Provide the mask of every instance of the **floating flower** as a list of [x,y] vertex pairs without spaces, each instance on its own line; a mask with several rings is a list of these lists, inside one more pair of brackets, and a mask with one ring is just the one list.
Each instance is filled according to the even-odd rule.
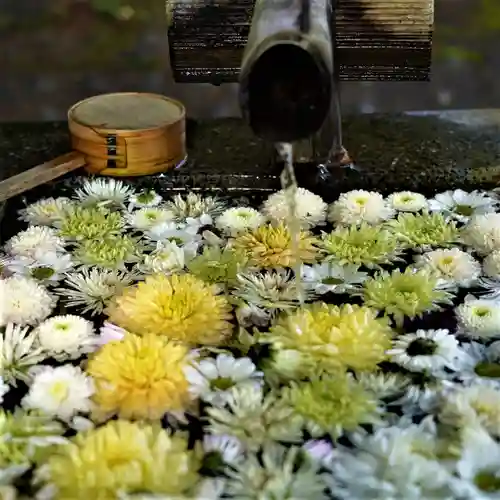
[[250,454],[241,462],[227,472],[228,478],[225,491],[229,498],[236,498],[248,500],[259,500],[263,498],[268,498],[322,500],[327,500],[323,475],[319,473],[319,467],[313,462],[304,458],[304,454],[300,448],[296,447],[287,448],[276,443],[266,443],[261,457],[256,454]]
[[224,248],[217,246],[204,246],[202,254],[195,257],[187,264],[187,268],[191,273],[209,284],[233,284],[236,280],[238,274],[244,270],[247,266],[248,261],[244,252],[230,247]]
[[478,279],[478,284],[481,288],[480,293],[483,299],[500,300],[500,276],[497,278],[491,278],[483,277]]
[[206,358],[186,368],[185,372],[187,380],[190,384],[190,392],[194,397],[198,397],[207,402],[215,406],[222,406],[229,400],[231,392],[236,387],[241,387],[249,385],[259,387],[262,385],[262,372],[257,371],[256,367],[250,359],[245,357],[236,359],[230,354],[220,354],[214,359]]
[[325,466],[330,463],[334,455],[333,451],[334,449],[331,443],[325,440],[309,440],[304,444],[303,448],[309,458],[323,466]]
[[190,192],[187,196],[177,195],[170,200],[166,202],[165,207],[174,213],[177,220],[180,221],[184,221],[188,218],[198,219],[204,215],[215,217],[221,214],[225,210],[225,205],[223,201],[215,197],[203,197],[195,193]]
[[255,307],[273,314],[279,310],[284,310],[296,308],[300,305],[301,301],[311,298],[312,294],[307,291],[305,296],[303,291],[299,289],[296,279],[292,277],[292,273],[288,270],[280,269],[258,273],[249,273],[239,274],[231,294],[236,298],[246,304],[250,304]]
[[62,279],[63,275],[71,270],[74,265],[71,255],[66,253],[45,252],[35,251],[33,257],[25,257],[21,256],[10,259],[6,264],[6,268],[14,274],[32,278],[43,283],[56,283]]
[[403,392],[410,383],[411,379],[398,373],[386,373],[381,371],[371,373],[369,372],[364,372],[356,374],[356,378],[361,387],[374,394],[377,399],[392,398],[403,393]]
[[55,289],[55,292],[62,297],[68,307],[82,308],[82,313],[90,312],[93,315],[102,313],[105,307],[113,297],[121,294],[125,288],[131,285],[137,277],[127,272],[95,268],[89,269],[84,268],[77,273],[68,274],[64,282],[62,287]]
[[181,271],[184,267],[189,257],[189,255],[183,247],[179,247],[177,243],[170,241],[157,242],[155,250],[149,254],[143,255],[143,261],[138,264],[137,268],[144,273],[149,274],[161,273],[168,274]]
[[133,187],[126,184],[122,181],[109,177],[104,178],[99,177],[90,179],[83,179],[82,187],[75,190],[75,197],[81,202],[86,205],[95,205],[119,207],[123,206],[127,200],[134,192]]
[[249,207],[236,207],[225,210],[216,220],[215,223],[216,227],[225,233],[226,235],[234,237],[244,232],[254,230],[266,222],[266,218],[258,211]]
[[54,198],[50,197],[41,199],[36,202],[29,205],[25,208],[19,211],[20,219],[32,225],[41,226],[51,226],[62,219],[67,211],[72,208],[73,203],[70,199],[63,197]]
[[341,194],[338,200],[329,207],[328,218],[330,222],[347,226],[355,225],[359,225],[363,223],[375,225],[394,216],[394,210],[384,199],[380,193],[361,190],[355,190]]
[[481,273],[481,264],[468,253],[456,248],[451,249],[441,249],[428,252],[422,255],[416,256],[416,267],[427,270],[435,276],[438,280],[438,286],[441,288],[455,289],[459,287],[467,288],[473,286],[477,281]]
[[476,191],[469,193],[459,189],[454,191],[447,191],[436,195],[434,199],[429,200],[429,209],[433,212],[441,212],[446,216],[457,220],[461,222],[467,222],[472,216],[487,213],[494,212],[498,202],[493,198],[484,193]]
[[168,412],[186,411],[191,399],[188,391],[189,385],[184,373],[189,361],[187,348],[169,341],[166,337],[151,335],[140,336],[129,334],[120,341],[107,343],[89,359],[87,371],[94,379],[96,390],[94,398],[98,412],[104,414],[117,414],[120,418],[133,419],[159,419]]
[[147,207],[126,214],[126,220],[129,226],[136,230],[145,231],[149,230],[156,225],[172,221],[174,218],[174,214],[168,210],[156,207]]
[[497,250],[488,255],[483,261],[483,270],[485,275],[491,278],[495,278],[500,279],[500,250]]
[[269,322],[271,320],[272,314],[269,310],[260,308],[252,304],[242,303],[236,307],[235,312],[235,316],[238,322],[242,327],[246,327],[254,325],[257,326],[266,326]]
[[91,409],[90,397],[95,393],[92,380],[82,372],[80,368],[70,365],[64,365],[57,367],[46,366],[36,373],[30,386],[28,394],[23,398],[22,403],[25,409],[38,410],[46,415],[68,421],[79,413],[88,413]]
[[233,464],[241,459],[244,448],[241,442],[237,439],[231,436],[217,435],[205,435],[203,439],[203,448],[206,455],[204,461],[204,468],[208,468],[213,471],[217,471],[221,462],[224,464]]
[[164,199],[153,190],[145,190],[135,194],[131,195],[129,198],[129,210],[138,207],[143,208],[150,207],[154,207],[160,204]]
[[377,312],[369,308],[346,304],[340,307],[318,302],[303,307],[289,314],[280,316],[268,332],[263,334],[262,341],[270,343],[274,350],[291,350],[299,353],[302,370],[307,373],[336,372],[347,367],[356,370],[373,370],[385,357],[385,351],[389,348],[392,331],[386,318],[377,318]]
[[489,214],[479,215],[472,217],[467,225],[462,229],[462,239],[465,244],[472,248],[481,255],[487,255],[497,250],[500,250],[500,213],[487,213]]
[[449,246],[458,240],[459,232],[454,222],[446,220],[441,214],[437,213],[429,214],[425,212],[422,214],[402,213],[395,219],[387,222],[387,227],[400,242],[403,246],[414,249],[428,249],[432,247],[445,247]]
[[322,295],[326,293],[336,293],[340,294],[347,293],[355,289],[357,285],[362,284],[368,277],[367,273],[359,271],[359,266],[353,264],[341,265],[331,262],[324,262],[324,263],[307,266],[303,265],[301,268],[301,280],[306,288],[312,290],[315,294]]
[[495,387],[483,384],[475,384],[468,386],[457,386],[445,392],[442,397],[439,413],[439,419],[444,423],[464,429],[468,427],[473,427],[482,426],[489,432],[496,437],[500,437],[500,391]]
[[500,302],[494,300],[484,299],[477,299],[469,295],[463,303],[458,306],[455,310],[458,322],[459,333],[474,338],[478,338],[487,339],[500,336]]
[[117,326],[109,322],[105,321],[103,325],[100,329],[100,333],[99,344],[103,345],[104,344],[114,341],[121,340],[124,338],[127,333],[124,329]]
[[211,406],[207,408],[209,426],[208,432],[215,435],[229,435],[238,439],[248,448],[256,451],[265,443],[271,440],[287,442],[299,442],[301,438],[302,420],[283,400],[277,398],[272,394],[264,395],[262,389],[251,386],[246,386],[241,388],[237,388],[232,391],[225,407],[217,407]]
[[19,256],[35,258],[36,253],[53,252],[64,252],[65,241],[57,233],[55,229],[44,226],[31,226],[27,229],[20,232],[5,243],[5,250],[10,254],[14,256]]
[[384,312],[394,318],[395,323],[401,327],[405,317],[411,319],[422,316],[424,313],[440,309],[440,304],[451,304],[451,295],[447,292],[437,289],[437,279],[431,274],[424,270],[416,272],[409,268],[402,272],[397,269],[391,273],[383,272],[365,282],[362,294],[365,305]]
[[19,276],[13,276],[0,281],[0,326],[10,323],[14,323],[21,326],[28,325],[34,325],[48,317],[52,311],[56,303],[56,299],[41,285],[32,279]]
[[145,281],[124,291],[121,296],[117,296],[107,309],[110,321],[132,332],[139,334],[151,333],[191,344],[220,344],[232,333],[231,316],[231,308],[227,301],[224,297],[216,295],[214,289],[194,276],[188,274],[167,276],[159,275],[147,277]]
[[398,364],[409,371],[418,372],[427,372],[432,373],[439,372],[446,368],[453,369],[462,355],[458,342],[454,336],[450,334],[448,330],[444,329],[438,330],[418,330],[414,333],[403,335],[393,340],[392,348],[387,352],[392,362]]
[[378,429],[371,435],[362,434],[355,442],[355,447],[351,448],[339,447],[331,464],[331,493],[342,500],[402,499],[409,500],[434,499],[449,499],[454,498],[450,489],[451,475],[444,465],[437,460],[437,441],[435,431],[426,419],[419,425],[410,425],[406,427],[394,426]]
[[63,315],[59,316],[54,316],[46,320],[39,325],[36,330],[40,347],[50,356],[58,360],[75,359],[85,353],[92,352],[97,344],[97,340],[92,322],[78,316],[70,315]]
[[303,419],[308,430],[315,438],[329,433],[333,439],[337,439],[345,433],[357,430],[361,424],[372,424],[379,420],[377,402],[372,393],[368,392],[348,374],[336,374],[336,376],[315,378],[308,382],[292,383],[291,387],[284,390],[284,397],[290,404],[297,414]]
[[87,500],[91,498],[115,499],[127,494],[142,492],[165,495],[169,497],[190,498],[189,493],[192,487],[198,480],[197,472],[201,464],[198,452],[189,450],[187,439],[179,435],[173,435],[159,426],[134,423],[119,420],[109,422],[104,426],[91,431],[77,434],[67,445],[59,447],[36,473],[37,482],[44,483],[55,490],[57,498],[70,498],[74,500]]
[[65,238],[77,241],[98,239],[112,235],[120,234],[123,231],[125,223],[119,212],[112,212],[102,207],[84,207],[77,205],[67,210],[63,219],[57,223],[60,235]]
[[37,344],[37,336],[34,332],[29,333],[29,327],[22,327],[9,323],[5,328],[2,335],[0,335],[0,373],[2,380],[13,386],[16,386],[16,380],[21,380],[28,383],[30,379],[29,369],[34,366],[45,360],[47,356]]
[[201,243],[201,236],[197,234],[197,228],[194,229],[186,228],[181,225],[171,222],[164,222],[155,225],[144,233],[145,237],[155,242],[170,242],[174,243],[188,251],[194,256],[196,253]]
[[298,187],[293,196],[287,190],[283,189],[270,195],[263,204],[262,211],[272,222],[278,224],[287,219],[290,208],[290,197],[294,196],[295,206],[295,216],[298,220],[301,228],[306,229],[325,223],[328,205],[323,201],[321,197],[303,188]]
[[250,260],[250,264],[263,268],[290,267],[296,264],[297,260],[307,263],[313,263],[317,257],[317,249],[314,245],[318,241],[309,233],[301,230],[297,236],[296,246],[294,245],[293,236],[288,228],[282,223],[277,226],[267,225],[262,226],[251,232],[243,234],[234,239],[233,244],[234,248],[244,251]]
[[428,207],[428,202],[425,196],[421,195],[421,194],[409,191],[404,191],[402,192],[397,192],[392,194],[388,197],[387,201],[392,208],[398,211],[403,212],[418,212]]
[[477,342],[473,342],[462,344],[462,355],[453,375],[467,384],[474,383],[485,383],[500,387],[500,343],[496,341],[488,347]]
[[0,404],[3,403],[3,399],[5,394],[10,390],[10,386],[5,382],[4,381],[2,376],[0,376]]
[[321,241],[319,245],[326,254],[326,260],[333,262],[339,265],[363,265],[369,268],[378,268],[382,264],[386,264],[398,259],[398,255],[400,250],[397,239],[389,232],[379,227],[372,227],[365,223],[361,223],[359,227],[353,226],[346,228],[339,228],[329,233],[323,233]]
[[137,262],[140,258],[141,250],[141,246],[138,240],[128,235],[109,235],[101,239],[87,240],[80,242],[74,251],[74,256],[77,261],[86,266],[98,266],[113,270],[125,270],[125,264]]

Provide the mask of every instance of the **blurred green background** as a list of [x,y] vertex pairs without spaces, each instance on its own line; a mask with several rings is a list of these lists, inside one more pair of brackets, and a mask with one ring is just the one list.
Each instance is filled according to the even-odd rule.
[[[0,62],[2,70],[0,81],[0,121],[64,119],[67,108],[80,99],[102,92],[127,90],[159,92],[180,98],[187,104],[190,114],[196,116],[221,116],[238,114],[235,85],[216,87],[208,85],[174,85],[169,72],[164,1],[154,0],[0,0]],[[355,112],[392,111],[446,108],[500,107],[500,50],[500,0],[435,0],[436,10],[433,76],[431,84],[394,83],[388,84],[346,83],[342,89],[344,109]]]

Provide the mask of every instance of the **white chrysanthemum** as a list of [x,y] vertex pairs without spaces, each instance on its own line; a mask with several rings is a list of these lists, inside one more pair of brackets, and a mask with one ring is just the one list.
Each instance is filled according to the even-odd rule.
[[65,243],[64,239],[60,237],[55,229],[44,226],[30,226],[29,228],[17,234],[8,241],[5,246],[5,250],[10,254],[16,256],[21,256],[34,258],[36,252],[63,252]]
[[[326,215],[328,206],[321,197],[303,188],[297,188],[295,194],[295,217],[299,220],[301,227],[305,229],[324,224],[326,220]],[[263,214],[269,218],[272,222],[279,223],[287,219],[289,215],[290,205],[289,201],[290,193],[283,189],[269,196],[263,204],[262,209]]]
[[174,218],[174,214],[168,210],[156,207],[146,207],[126,214],[125,218],[129,226],[138,230],[145,231],[150,229],[156,225],[172,221]]
[[5,382],[2,376],[0,376],[0,404],[3,403],[3,398],[6,393],[10,390],[10,386]]
[[27,383],[30,379],[29,370],[32,367],[43,361],[47,356],[36,344],[37,337],[35,333],[28,333],[29,327],[22,328],[9,322],[0,338],[0,373],[2,377],[2,381],[7,382],[12,385],[16,385],[16,380],[21,380]]
[[27,409],[38,410],[47,415],[67,421],[79,413],[88,413],[92,407],[90,399],[94,392],[94,385],[92,379],[85,374],[79,367],[67,364],[59,367],[52,367],[46,366],[35,375],[28,393],[22,400],[22,405]]
[[468,296],[463,303],[458,306],[455,310],[458,322],[458,333],[471,337],[487,339],[494,337],[500,336],[500,301],[485,299],[478,299]]
[[417,212],[424,209],[428,207],[428,203],[426,197],[421,194],[409,191],[404,191],[402,192],[396,192],[390,195],[387,199],[387,201],[391,207],[398,211],[407,212]]
[[464,343],[461,347],[463,353],[458,364],[455,368],[456,372],[452,375],[467,384],[476,383],[482,383],[494,385],[500,388],[500,342],[496,341],[488,347],[477,342]]
[[262,383],[263,372],[258,372],[253,362],[247,357],[236,359],[230,354],[220,354],[214,359],[207,358],[185,368],[186,377],[190,385],[190,394],[216,406],[222,406],[229,400],[231,393],[235,387],[260,387]]
[[443,214],[461,222],[467,222],[471,217],[476,215],[494,212],[498,202],[493,198],[484,193],[476,191],[469,193],[459,189],[454,191],[447,191],[436,195],[434,199],[429,200],[429,210],[432,212],[442,212]]
[[133,195],[129,197],[129,210],[136,208],[140,208],[153,207],[158,206],[163,200],[161,196],[157,194],[154,190],[146,190],[139,193]]
[[21,326],[28,325],[34,325],[48,317],[55,306],[56,300],[44,287],[32,279],[19,276],[13,276],[0,281],[0,326],[10,323],[14,323]]
[[67,253],[60,253],[35,251],[34,258],[20,256],[9,259],[6,264],[6,268],[13,274],[32,278],[41,282],[57,282],[61,280],[64,274],[70,271],[74,265],[71,255]]
[[84,268],[80,272],[67,275],[62,287],[55,289],[55,291],[58,295],[62,296],[69,307],[82,308],[82,313],[90,312],[92,314],[97,314],[102,313],[107,304],[115,295],[119,295],[125,288],[129,286],[138,278],[136,275],[121,271],[101,269],[88,269]]
[[453,368],[461,354],[458,342],[454,336],[450,334],[448,330],[444,329],[438,330],[418,330],[414,333],[403,335],[393,340],[392,347],[387,352],[392,362],[400,365],[410,371],[435,373],[447,368]]
[[249,207],[238,207],[225,210],[216,220],[216,227],[225,233],[226,235],[235,237],[243,232],[255,229],[262,225],[266,219],[259,211]]
[[178,224],[171,222],[164,222],[166,223],[161,223],[154,226],[145,232],[145,236],[154,242],[160,242],[169,241],[177,243],[180,246],[187,247],[192,250],[196,251],[201,242],[201,236],[197,234],[197,228],[190,230],[184,227],[180,228]]
[[500,469],[500,444],[496,441],[481,427],[469,427],[462,430],[462,449],[460,458],[456,464],[455,468],[458,479],[452,483],[455,491],[454,498],[458,498],[466,500],[497,500],[500,496],[500,483],[498,473]]
[[500,250],[496,250],[498,251],[494,251],[483,260],[483,270],[485,275],[491,278],[500,278]]
[[78,357],[85,353],[91,352],[97,346],[97,339],[94,332],[93,323],[81,317],[72,315],[63,315],[61,316],[55,316],[46,320],[38,326],[37,331],[39,344],[50,356],[60,360],[65,359],[73,359]]
[[437,407],[440,399],[440,393],[446,388],[455,386],[453,382],[442,379],[434,379],[422,385],[411,385],[406,388],[404,394],[399,398],[390,403],[391,405],[400,406],[403,414],[408,416],[428,414],[432,410]]
[[325,475],[318,472],[319,466],[311,460],[303,460],[301,448],[295,447],[288,448],[272,442],[264,444],[262,457],[252,453],[248,454],[244,459],[226,472],[228,479],[226,485],[226,494],[228,498],[251,500],[272,499],[325,500],[329,498],[325,492]]
[[99,345],[103,345],[110,342],[122,340],[126,334],[126,330],[112,323],[105,321],[103,325],[100,328],[99,333],[99,337],[98,341]]
[[356,289],[356,285],[362,284],[369,276],[367,273],[359,271],[359,266],[353,265],[339,265],[333,262],[327,262],[310,266],[306,265],[301,265],[301,280],[305,287],[313,290],[316,294],[321,295],[329,292],[342,294]]
[[500,250],[500,213],[487,213],[489,214],[480,215],[473,217],[465,227],[462,233],[463,242],[474,249],[478,253],[485,256],[497,250]]
[[375,395],[378,399],[385,398],[394,397],[402,393],[410,383],[411,379],[397,373],[391,373],[379,371],[374,373],[368,372],[362,372],[356,375],[356,378],[361,387]]
[[454,388],[443,392],[439,417],[443,423],[462,428],[478,426],[482,426],[494,436],[500,437],[500,390],[496,387],[486,384],[475,384],[468,386],[463,386],[455,385]]
[[338,200],[330,206],[328,214],[328,220],[333,223],[344,225],[360,224],[364,222],[371,224],[377,224],[386,220],[394,216],[395,212],[394,210],[383,197],[380,193],[361,190],[355,190],[341,194]]
[[415,256],[416,267],[425,269],[433,273],[438,279],[438,287],[445,288],[470,287],[474,285],[481,273],[481,264],[468,253],[456,248],[450,249],[439,249]]
[[122,180],[118,180],[110,177],[99,177],[91,179],[84,179],[82,187],[75,190],[75,197],[85,204],[94,205],[92,204],[123,206],[129,197],[134,194],[134,190],[132,186],[125,184]]
[[335,452],[330,468],[332,472],[331,493],[341,500],[411,500],[434,499],[451,500],[452,496],[449,486],[452,476],[437,459],[437,439],[435,427],[429,419],[425,419],[420,425],[394,426],[378,429],[371,435],[364,434],[354,438],[356,446],[352,448],[339,447]]
[[136,266],[140,271],[147,274],[162,273],[170,273],[177,272],[183,269],[188,259],[192,257],[193,252],[189,252],[189,248],[180,247],[176,242],[170,241],[163,242],[157,242],[156,248],[152,253],[143,255],[143,261]]
[[52,198],[53,197],[40,200],[27,206],[26,208],[19,211],[20,219],[33,225],[44,226],[51,226],[56,222],[60,221],[64,217],[67,210],[73,206],[73,202],[69,199],[64,197]]
[[203,449],[206,454],[214,453],[218,454],[224,463],[231,464],[239,460],[244,450],[242,443],[236,438],[232,436],[220,435],[205,435],[203,439]]

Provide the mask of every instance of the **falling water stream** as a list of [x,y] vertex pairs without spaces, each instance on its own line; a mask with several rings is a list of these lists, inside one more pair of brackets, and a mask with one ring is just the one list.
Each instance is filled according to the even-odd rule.
[[290,143],[280,143],[276,146],[279,154],[284,162],[284,168],[280,176],[281,186],[286,195],[288,212],[286,221],[291,234],[292,253],[294,260],[293,269],[295,276],[298,299],[302,305],[304,299],[303,288],[301,278],[301,264],[299,248],[299,242],[301,227],[300,221],[297,215],[297,191],[298,187],[295,175],[293,160],[293,145]]

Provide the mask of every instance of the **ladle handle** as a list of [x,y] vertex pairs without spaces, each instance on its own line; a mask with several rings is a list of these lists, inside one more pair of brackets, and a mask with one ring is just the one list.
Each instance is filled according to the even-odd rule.
[[77,152],[72,152],[60,156],[50,161],[46,162],[0,182],[0,202],[4,201],[17,195],[62,176],[67,173],[82,167],[86,163],[84,156]]

